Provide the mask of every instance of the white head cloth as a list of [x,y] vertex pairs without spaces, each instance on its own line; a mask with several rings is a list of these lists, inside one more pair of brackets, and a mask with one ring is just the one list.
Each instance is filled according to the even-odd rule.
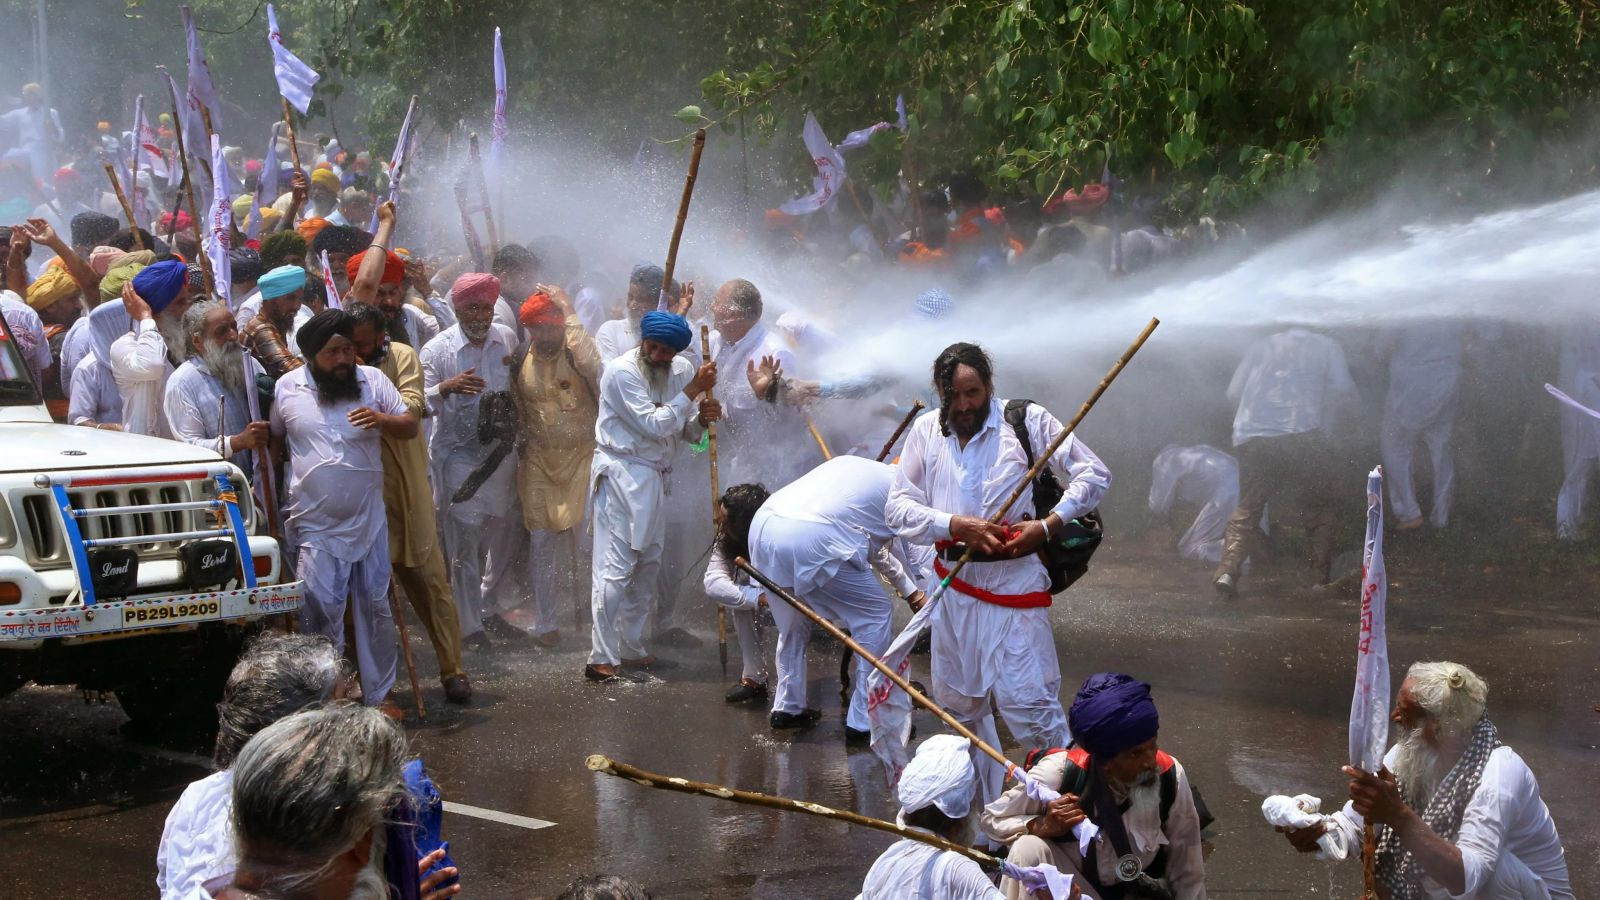
[[903,812],[908,814],[932,804],[950,818],[963,818],[969,813],[975,782],[975,773],[970,756],[970,743],[967,739],[951,735],[935,735],[925,740],[902,772],[898,787],[898,796]]

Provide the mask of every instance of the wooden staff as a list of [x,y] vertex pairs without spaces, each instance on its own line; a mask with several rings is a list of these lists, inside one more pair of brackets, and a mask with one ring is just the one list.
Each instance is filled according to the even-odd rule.
[[[182,117],[175,105],[173,112],[173,123],[175,140],[189,208],[191,213],[191,226],[196,243],[196,253],[203,272],[207,294],[214,292],[214,279],[209,260],[203,249],[203,239],[200,231],[198,209],[195,199],[182,126]],[[176,231],[176,212],[174,212],[169,236]]]
[[215,134],[209,107],[202,104],[200,110],[206,137],[206,153],[199,156],[203,168],[207,175],[208,179],[214,179],[215,174],[211,166],[209,155],[211,139]]
[[467,197],[467,189],[464,177],[456,182],[454,190],[460,213],[464,237],[469,252],[473,257],[475,268],[479,271],[487,271],[488,261],[485,257],[484,249],[479,240],[477,232],[470,218],[469,201]]
[[413,692],[414,704],[420,720],[425,721],[426,717],[425,706],[421,692],[408,635],[408,629],[391,579],[388,591],[388,598],[397,628],[405,662]]
[[645,786],[783,811],[805,813],[889,833],[905,839],[915,840],[943,850],[960,854],[990,868],[1001,868],[1001,860],[976,849],[951,842],[928,832],[865,816],[846,810],[839,810],[806,801],[730,788],[717,784],[696,782],[681,778],[654,774],[598,754],[587,757],[585,764],[590,771],[614,776]]
[[139,226],[132,206],[126,195],[118,177],[111,163],[105,163],[104,167],[115,193],[116,197],[124,212],[129,224],[136,250],[143,250],[144,246],[139,233]]
[[[710,488],[714,533],[721,528],[720,504],[720,494],[716,432],[715,422],[707,424],[707,438],[710,467]],[[717,603],[717,628],[719,657],[723,678],[727,677],[728,661],[727,622],[726,606]],[[712,362],[709,346],[709,326],[702,323],[700,331],[702,343],[702,364],[706,365]],[[706,394],[707,400],[713,397],[712,390],[708,390]]]
[[291,108],[288,99],[281,96],[283,110],[283,119],[285,124],[290,145],[290,149],[293,165],[296,171],[301,171],[301,162]]
[[805,413],[804,416],[808,429],[820,449],[823,456],[824,460],[830,460],[834,457],[809,413]]
[[1375,861],[1376,849],[1376,837],[1374,825],[1370,822],[1366,822],[1363,827],[1363,853],[1364,883],[1363,900],[1377,900]]
[[671,237],[658,304],[659,308],[665,308],[672,281],[682,234],[691,201],[706,137],[705,129],[701,128],[697,130],[694,138],[689,168],[681,198],[678,212]]
[[906,679],[832,623],[756,569],[742,557],[735,560],[735,565],[760,584],[838,640],[874,667],[921,706],[933,713],[960,735],[971,741],[973,746],[1004,767],[1009,778],[1019,771],[1014,763],[974,733],[949,713],[917,689]]
[[888,458],[893,448],[900,438],[924,407],[920,400],[917,400],[888,440],[876,458],[878,462],[883,462]]
[[[1042,453],[1038,454],[1034,464],[1019,482],[1002,507],[989,518],[989,524],[998,525],[1027,488],[1047,466],[1050,459],[1081,422],[1125,366],[1144,344],[1159,324],[1159,319],[1152,317],[1143,331],[1116,362],[1061,433]],[[969,545],[960,558],[937,587],[930,601],[936,601],[948,588],[973,555],[973,548]]]

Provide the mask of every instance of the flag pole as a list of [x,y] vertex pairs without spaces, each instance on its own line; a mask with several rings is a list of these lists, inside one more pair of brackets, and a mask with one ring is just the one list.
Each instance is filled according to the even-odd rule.
[[[716,428],[716,422],[707,423],[707,440],[710,469],[710,490],[714,533],[721,529],[720,496]],[[717,630],[719,654],[722,676],[726,678],[728,666],[727,617],[726,607],[717,603]],[[702,345],[702,365],[709,365],[712,361],[709,346],[709,326],[703,323],[700,329]],[[709,388],[706,392],[707,399],[713,399],[713,393]]]
[[[203,240],[199,225],[198,208],[195,200],[180,111],[175,105],[173,111],[174,136],[181,167],[188,205],[191,213],[191,227],[196,244],[196,253],[203,272],[207,294],[213,293],[215,289],[214,280],[209,258],[203,250]],[[172,224],[174,232],[176,227],[176,214],[174,214]]]
[[139,233],[139,227],[131,204],[112,165],[108,162],[103,165],[110,181],[117,199],[129,223],[134,245],[137,250],[145,249]]
[[696,131],[693,142],[690,163],[675,222],[670,241],[658,303],[658,308],[665,308],[675,269],[679,247],[694,189],[706,137],[706,130],[702,128]]
[[286,126],[290,147],[292,162],[296,171],[301,171],[301,161],[292,114],[291,107],[287,98],[280,95],[283,108],[283,118]]

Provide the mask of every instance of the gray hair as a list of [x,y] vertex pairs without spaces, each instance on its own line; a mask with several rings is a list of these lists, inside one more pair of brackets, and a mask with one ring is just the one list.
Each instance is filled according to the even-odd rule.
[[218,731],[212,759],[219,768],[227,768],[250,738],[276,721],[314,705],[329,701],[339,684],[351,674],[351,667],[326,636],[271,631],[260,634],[247,646],[228,677],[218,709]]
[[557,900],[651,900],[650,893],[621,876],[605,874],[581,876],[570,883]]
[[763,312],[763,306],[760,292],[752,282],[744,279],[734,279],[727,282],[722,287],[727,290],[726,301],[742,318],[750,320],[759,320]]
[[193,340],[198,337],[204,338],[205,320],[211,311],[224,307],[220,301],[209,299],[196,299],[184,313],[180,321],[180,328],[185,341],[185,358],[195,355]]
[[1419,705],[1435,720],[1440,731],[1447,737],[1459,738],[1470,734],[1486,710],[1487,685],[1481,678],[1464,666],[1449,662],[1417,662],[1409,668],[1406,678],[1412,682],[1412,692]]
[[406,746],[402,730],[379,710],[348,702],[298,712],[265,728],[243,747],[232,770],[232,821],[240,869],[262,878],[268,894],[297,892],[315,884],[332,861],[372,833],[374,852],[381,853],[384,825],[391,811],[407,797],[402,772]]
[[352,186],[344,189],[339,195],[339,201],[341,205],[353,202],[358,202],[373,203],[373,197],[370,193],[360,188]]

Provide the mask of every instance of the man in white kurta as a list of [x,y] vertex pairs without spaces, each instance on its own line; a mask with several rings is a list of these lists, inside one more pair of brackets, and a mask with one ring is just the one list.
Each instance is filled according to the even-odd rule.
[[1433,488],[1428,521],[1433,528],[1443,528],[1448,524],[1455,472],[1451,440],[1457,409],[1467,334],[1465,326],[1455,321],[1406,326],[1385,341],[1391,353],[1389,364],[1390,380],[1381,435],[1385,479],[1397,527],[1404,530],[1420,527],[1423,521],[1414,481],[1413,454],[1419,439],[1427,449],[1431,463]]
[[428,450],[442,509],[442,524],[451,567],[451,586],[456,600],[464,645],[485,645],[484,623],[496,607],[489,600],[502,585],[518,548],[526,541],[517,502],[516,453],[508,453],[471,498],[455,503],[451,498],[478,466],[488,459],[495,446],[481,442],[478,431],[479,401],[484,392],[510,390],[510,374],[507,363],[516,348],[515,334],[491,320],[500,287],[491,275],[471,272],[458,278],[451,295],[459,321],[426,344],[421,351],[425,395],[433,425]]
[[[827,461],[772,495],[760,508],[749,527],[750,564],[826,618],[844,624],[858,644],[880,657],[892,638],[891,621],[894,605],[877,576],[882,575],[897,592],[915,606],[922,600],[916,581],[889,549],[896,536],[883,514],[894,477],[894,467],[861,457],[843,456]],[[807,710],[806,650],[810,636],[810,621],[785,602],[768,602],[777,628],[776,683],[771,720],[774,727],[791,727],[815,721],[815,710]],[[848,738],[864,741],[868,736],[867,685],[871,665],[859,658],[846,722]]]
[[822,459],[807,431],[803,411],[797,407],[758,400],[746,375],[748,368],[773,358],[786,373],[798,372],[798,364],[784,339],[761,322],[763,307],[760,293],[751,282],[738,278],[720,286],[710,306],[716,328],[710,332],[709,351],[720,372],[728,373],[718,394],[725,414],[718,435],[722,477],[729,483],[759,482],[774,490],[797,478]]
[[[287,519],[300,547],[297,572],[305,583],[305,601],[299,616],[302,630],[324,634],[343,649],[345,605],[350,604],[364,702],[372,707],[384,703],[395,679],[397,655],[395,626],[387,597],[390,575],[381,450],[381,434],[414,435],[417,430],[396,387],[376,368],[355,365],[349,314],[334,308],[315,315],[301,330],[301,345],[308,363],[278,380],[270,422],[274,445],[287,449]],[[339,382],[345,393],[337,396],[319,384],[319,379]]]
[[255,451],[267,445],[268,422],[258,419],[257,403],[252,403],[257,377],[264,372],[256,361],[242,352],[231,312],[221,302],[204,302],[192,305],[184,320],[185,331],[191,343],[191,355],[170,377],[165,388],[163,410],[172,438],[211,450],[233,463],[253,481],[257,472]]
[[132,322],[132,330],[118,337],[110,346],[108,362],[123,400],[123,430],[138,434],[171,437],[162,408],[165,384],[176,367],[176,361],[185,355],[180,319],[190,303],[186,267],[180,262],[169,260],[151,264],[143,269],[123,288],[123,310],[113,307],[106,312],[113,315],[123,311]]
[[1217,563],[1221,557],[1224,532],[1229,518],[1237,505],[1239,488],[1238,465],[1231,455],[1208,445],[1168,446],[1159,453],[1153,463],[1149,507],[1152,514],[1159,518],[1167,518],[1176,503],[1200,506],[1199,511],[1191,525],[1178,540],[1178,551],[1186,558]]
[[[1026,747],[1064,747],[1069,737],[1065,713],[1059,700],[1060,671],[1049,619],[1049,574],[1034,551],[1068,521],[1095,509],[1110,485],[1111,473],[1095,454],[1073,435],[1049,458],[1052,469],[1065,477],[1065,494],[1043,523],[1033,519],[1032,483],[1025,485],[1005,524],[1019,529],[1012,535],[984,521],[996,513],[1030,468],[1013,428],[1003,420],[1004,401],[993,396],[991,364],[981,349],[968,343],[946,348],[935,364],[936,388],[944,398],[944,408],[922,414],[909,428],[886,509],[888,523],[911,543],[941,547],[934,571],[941,580],[968,543],[987,561],[968,564],[942,597],[931,621],[933,698],[992,744],[999,743],[991,709],[997,707],[1013,736]],[[1059,421],[1040,405],[1028,405],[1024,422],[1034,454],[1043,454],[1064,428]],[[997,796],[1004,774],[998,764],[979,762],[984,797]]]
[[682,316],[653,311],[641,319],[641,345],[607,364],[601,376],[595,452],[591,470],[591,521],[594,532],[592,583],[592,648],[585,676],[603,682],[617,678],[624,662],[645,669],[657,662],[643,647],[643,633],[657,581],[666,527],[664,504],[674,451],[679,441],[698,441],[705,425],[721,415],[716,401],[700,397],[716,383],[715,363],[696,368],[679,355],[690,344],[690,329]]

